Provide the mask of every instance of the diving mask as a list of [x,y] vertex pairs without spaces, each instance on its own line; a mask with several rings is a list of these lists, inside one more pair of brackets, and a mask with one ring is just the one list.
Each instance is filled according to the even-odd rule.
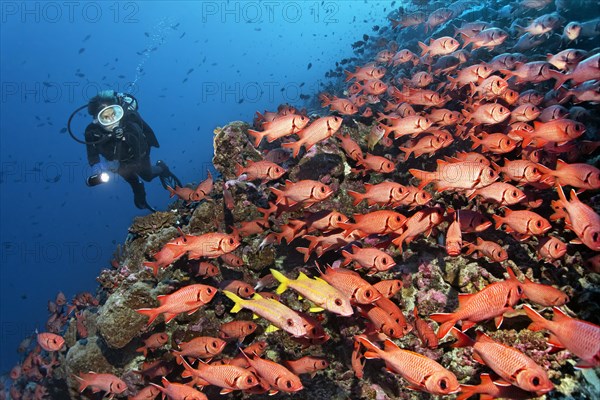
[[97,121],[103,126],[108,126],[113,125],[119,122],[122,118],[124,114],[123,108],[119,105],[110,105],[105,107],[98,113],[97,117]]

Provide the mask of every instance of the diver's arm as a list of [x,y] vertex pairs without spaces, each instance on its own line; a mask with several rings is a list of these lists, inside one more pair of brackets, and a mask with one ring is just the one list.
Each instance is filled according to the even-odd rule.
[[[96,145],[92,144],[87,144],[86,146],[87,152],[87,156],[89,165],[92,166],[100,162],[100,155]],[[86,129],[85,134],[85,138],[86,142],[93,142],[99,139],[94,134],[97,128],[94,124],[89,124]]]
[[143,119],[137,110],[136,112],[132,112],[132,116],[136,123],[140,126],[143,133],[147,141],[149,146],[159,148],[160,146],[153,130]]

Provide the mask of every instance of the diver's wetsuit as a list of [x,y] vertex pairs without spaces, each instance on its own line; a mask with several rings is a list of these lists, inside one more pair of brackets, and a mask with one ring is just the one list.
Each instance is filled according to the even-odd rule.
[[[117,172],[133,189],[135,207],[153,209],[147,204],[144,185],[138,177],[148,182],[166,171],[160,166],[153,166],[150,162],[150,153],[151,147],[159,147],[155,134],[136,111],[127,111],[121,121],[120,126],[123,131],[122,136],[114,133],[107,141],[96,144],[87,144],[87,154],[89,165],[100,163],[100,154],[109,161],[119,161],[119,167]],[[88,142],[94,142],[110,134],[104,128],[97,124],[92,123],[87,126],[84,139]]]

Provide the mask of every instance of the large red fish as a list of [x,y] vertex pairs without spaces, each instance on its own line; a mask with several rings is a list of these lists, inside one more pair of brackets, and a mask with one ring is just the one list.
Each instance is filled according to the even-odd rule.
[[518,302],[523,295],[523,291],[522,284],[519,282],[511,269],[506,268],[510,278],[503,281],[493,283],[487,286],[479,292],[472,294],[459,294],[458,300],[459,304],[458,308],[452,313],[444,313],[432,314],[430,318],[441,324],[437,334],[438,338],[443,338],[458,321],[462,321],[462,331],[466,331],[477,323],[483,321],[494,318],[497,328],[501,325],[504,313],[511,310],[514,305]]
[[354,339],[366,348],[365,358],[370,359],[382,359],[386,364],[387,369],[398,374],[408,381],[411,389],[423,391],[433,394],[442,395],[446,395],[459,392],[460,386],[455,375],[433,360],[423,355],[410,351],[399,348],[395,343],[388,339],[384,343],[384,350],[377,347],[364,336],[356,336]]
[[91,372],[82,374],[73,376],[80,382],[79,392],[83,392],[86,388],[90,387],[94,392],[103,391],[110,395],[109,398],[113,398],[115,395],[124,393],[128,388],[126,383],[114,375],[106,373],[100,373]]
[[293,157],[297,157],[301,147],[304,147],[307,151],[316,144],[334,135],[340,129],[343,119],[336,116],[328,116],[326,117],[322,117],[314,121],[307,127],[296,133],[300,137],[300,141],[284,143],[282,145],[283,148],[291,148],[293,152]]
[[185,384],[175,383],[169,382],[163,375],[162,380],[163,387],[153,383],[149,383],[154,387],[160,390],[162,394],[170,399],[193,400],[208,400],[208,397],[204,394],[189,386]]
[[188,259],[193,260],[203,257],[210,258],[216,258],[234,250],[240,245],[239,239],[237,234],[229,234],[217,232],[210,232],[198,236],[192,235],[184,235],[183,239],[175,242],[170,242],[165,245],[163,249],[168,249],[177,255],[182,251],[188,253]]
[[186,361],[182,359],[185,370],[182,374],[182,378],[193,377],[195,381],[201,381],[203,387],[205,384],[217,386],[221,388],[220,395],[228,394],[236,390],[247,390],[259,384],[258,378],[249,370],[233,365],[226,364],[220,365],[214,364],[208,364],[200,360],[197,369],[190,366]]
[[453,328],[452,333],[458,340],[452,347],[472,346],[474,350],[474,359],[479,362],[485,364],[506,381],[526,391],[534,392],[539,395],[546,393],[554,389],[554,386],[548,377],[544,368],[535,363],[529,356],[514,348],[495,341],[481,331],[477,331],[477,339],[474,341],[457,329]]
[[211,286],[200,284],[192,284],[184,287],[168,295],[161,295],[156,298],[161,305],[156,308],[146,308],[138,309],[135,311],[150,318],[147,323],[148,327],[159,315],[164,313],[165,321],[167,323],[181,313],[187,312],[188,314],[192,314],[204,305],[210,302],[218,290]]
[[595,251],[600,251],[600,215],[595,212],[592,208],[579,200],[575,191],[571,189],[571,201],[567,199],[561,186],[559,185],[557,190],[559,195],[559,200],[551,202],[554,210],[560,210],[564,208],[564,213],[558,211],[550,219],[554,219],[562,214],[568,217],[567,224],[567,228],[573,231],[578,237],[578,239],[572,240],[571,243],[584,244],[589,248]]
[[257,147],[265,136],[270,143],[278,139],[298,132],[304,128],[309,123],[309,118],[305,116],[293,114],[289,114],[287,115],[278,117],[271,121],[263,122],[262,126],[265,131],[257,131],[249,129],[247,133],[255,139],[254,146]]
[[269,188],[277,197],[275,204],[278,205],[282,203],[284,205],[290,207],[298,203],[300,203],[306,207],[324,200],[333,194],[333,190],[326,185],[316,181],[307,179],[294,182],[287,180],[284,189]]
[[547,320],[528,306],[524,306],[524,309],[533,322],[528,328],[535,331],[543,329],[549,330],[552,334],[551,340],[551,344],[558,346],[565,347],[582,360],[576,365],[581,368],[592,368],[600,365],[600,326],[581,320],[569,317],[559,309],[555,307],[553,320]]
[[435,182],[438,193],[445,190],[465,189],[464,190],[481,188],[490,185],[498,179],[498,174],[491,168],[480,163],[467,161],[460,161],[451,163],[437,159],[437,170],[432,172],[417,170],[419,169],[409,169],[409,173],[421,180],[420,187],[421,189],[431,182]]
[[270,360],[264,359],[254,355],[249,356],[244,353],[251,367],[256,371],[260,378],[269,384],[271,388],[269,391],[269,395],[273,395],[281,391],[287,393],[291,393],[299,391],[303,389],[302,383],[299,377],[283,366]]

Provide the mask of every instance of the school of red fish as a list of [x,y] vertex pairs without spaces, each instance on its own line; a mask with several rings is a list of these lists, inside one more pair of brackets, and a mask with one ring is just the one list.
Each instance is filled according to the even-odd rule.
[[[580,369],[600,366],[600,326],[580,319],[567,306],[571,298],[541,270],[565,268],[564,257],[577,252],[592,275],[600,273],[599,169],[587,161],[597,154],[600,93],[600,50],[594,46],[600,36],[600,20],[574,21],[568,17],[575,13],[567,1],[522,0],[500,5],[494,20],[474,20],[481,2],[460,0],[443,7],[395,13],[386,32],[363,53],[373,57],[345,74],[345,85],[336,93],[321,93],[319,99],[330,115],[313,115],[284,104],[275,112],[258,113],[246,140],[264,155],[263,160],[238,161],[234,179],[223,183],[223,193],[216,193],[212,175],[195,187],[168,188],[184,207],[194,207],[202,201],[222,201],[227,211],[235,208],[239,184],[265,189],[269,207],[252,204],[263,216],[237,222],[227,230],[185,234],[186,226],[143,263],[159,282],[178,260],[187,260],[196,267],[188,283],[156,299],[158,305],[136,309],[148,325],[139,351],[146,359],[140,372],[148,378],[146,388],[132,387],[109,371],[87,371],[76,376],[81,393],[102,392],[110,397],[128,394],[130,399],[208,399],[202,388],[216,385],[222,395],[237,391],[254,395],[299,392],[317,372],[328,368],[334,360],[352,370],[356,379],[382,374],[371,359],[381,359],[387,370],[401,378],[400,386],[436,395],[455,395],[462,400],[478,394],[483,398],[525,398],[552,394],[559,382],[550,371],[514,345],[495,340],[486,321],[493,320],[499,330],[506,314],[530,319],[529,331],[548,333],[547,348],[568,353]],[[449,263],[455,257],[476,258],[481,266],[506,275],[471,293],[458,293],[458,305],[429,315],[403,308],[401,266],[404,257],[419,251],[439,255]],[[262,247],[285,248],[300,255],[306,266],[299,270],[274,265],[255,280],[245,272],[244,279],[215,281],[222,268],[243,271],[245,260],[234,252],[259,236]],[[153,358],[153,354],[169,344],[168,324],[183,313],[192,314],[210,307],[219,298],[233,319],[221,325],[217,335],[200,335],[169,349],[170,358]],[[83,307],[75,302],[65,314],[55,313],[53,329],[36,335],[39,346],[11,374],[11,378],[45,376],[66,344],[60,333],[69,315]],[[283,332],[298,346],[308,349],[330,342],[338,320],[357,318],[352,344],[340,342],[348,351],[291,359],[283,347],[277,360],[267,356],[272,332]],[[333,144],[344,154],[345,178],[355,186],[331,183],[331,176],[293,181],[286,174],[302,160],[316,157],[324,144]],[[424,349],[470,347],[472,360],[485,366],[482,375],[459,380],[450,366],[430,358]],[[517,249],[529,249],[538,266],[529,276],[514,263]],[[302,310],[294,309],[279,296],[290,289],[308,306]],[[46,399],[44,389],[27,397],[11,388],[11,399]],[[421,345],[406,348],[399,344],[406,335],[416,335]],[[332,205],[344,202],[358,213],[346,216]],[[504,17],[513,23],[507,29],[493,25]],[[84,338],[85,322],[77,318],[78,333]],[[358,121],[371,131],[354,130]],[[64,295],[53,307],[65,305]],[[89,305],[90,297],[78,300]]]

